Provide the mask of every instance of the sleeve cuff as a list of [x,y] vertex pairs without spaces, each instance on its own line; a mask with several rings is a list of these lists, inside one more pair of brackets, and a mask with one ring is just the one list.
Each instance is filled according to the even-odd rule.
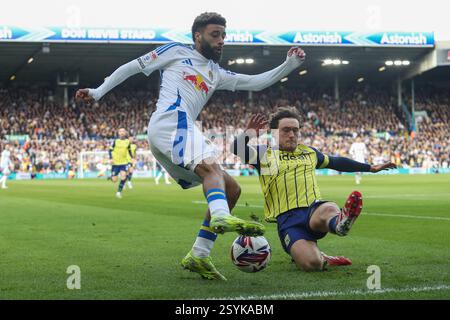
[[329,159],[328,155],[324,155],[324,159],[322,163],[319,168],[320,169],[326,168],[327,167],[329,163]]
[[101,96],[98,91],[98,89],[88,89],[88,94],[97,101],[101,98]]

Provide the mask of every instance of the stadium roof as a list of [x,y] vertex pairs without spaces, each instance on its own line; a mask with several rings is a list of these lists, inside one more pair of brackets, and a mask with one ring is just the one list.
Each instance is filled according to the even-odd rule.
[[[11,83],[10,78],[14,74],[16,83],[20,83],[28,85],[39,83],[55,84],[57,75],[66,72],[70,74],[79,74],[80,85],[96,85],[120,65],[149,51],[157,46],[153,44],[121,44],[105,43],[95,44],[73,43],[49,43],[49,53],[44,52],[42,43],[1,43],[0,56],[0,82],[4,85]],[[403,74],[409,68],[420,62],[433,48],[405,48],[351,47],[311,47],[303,47],[307,55],[306,61],[299,70],[307,69],[307,73],[302,77],[297,72],[289,77],[287,84],[291,86],[301,83],[331,85],[334,80],[334,74],[338,74],[341,83],[351,83],[362,77],[369,82],[389,83]],[[236,72],[252,74],[266,71],[284,61],[288,47],[282,46],[249,46],[227,45],[225,49],[221,65],[226,68]],[[388,67],[381,73],[378,68],[385,66],[385,60],[410,60],[410,66]],[[338,65],[322,66],[323,60],[328,58],[333,59],[340,59],[349,61],[349,65]],[[228,61],[241,58],[254,58],[254,64],[238,64],[228,65]],[[128,83],[138,85],[143,78],[136,77]],[[32,56],[34,61],[28,63]]]

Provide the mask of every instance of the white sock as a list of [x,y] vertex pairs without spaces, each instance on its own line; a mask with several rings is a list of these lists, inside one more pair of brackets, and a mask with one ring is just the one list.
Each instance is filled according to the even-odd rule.
[[226,198],[226,195],[223,189],[211,189],[206,193],[206,197],[211,215],[212,216],[225,216],[230,215],[230,212]]
[[2,184],[2,187],[6,187],[6,183],[7,177],[6,176],[2,176],[2,178],[0,180]]
[[209,221],[205,219],[192,248],[192,253],[194,257],[204,258],[209,256],[212,249],[217,236],[209,227]]
[[203,238],[198,236],[192,248],[192,252],[193,256],[200,258],[204,258],[209,256],[214,244],[214,241]]

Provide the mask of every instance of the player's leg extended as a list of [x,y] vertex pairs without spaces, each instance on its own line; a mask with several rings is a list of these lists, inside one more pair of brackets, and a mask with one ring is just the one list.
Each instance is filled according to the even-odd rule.
[[353,263],[348,258],[340,256],[329,256],[320,251],[317,245],[316,241],[300,239],[293,243],[289,251],[291,256],[293,260],[296,264],[298,268],[304,271],[310,272],[311,271],[323,271],[327,265],[334,266],[339,266],[350,265]]
[[[210,222],[211,218],[210,211],[209,208],[206,213],[204,221],[192,249],[194,256],[199,257],[205,257],[209,256],[217,236],[214,232],[212,228],[210,228]],[[226,191],[227,202],[230,210],[234,208],[238,200],[241,193],[241,188],[234,179],[225,172],[224,175]]]
[[[224,276],[218,272],[209,256],[215,242],[217,235],[210,226],[210,211],[208,208],[205,219],[201,227],[191,251],[186,256],[182,261],[183,268],[199,273],[204,279],[212,279],[227,280]],[[228,206],[231,211],[236,204],[241,193],[240,187],[234,179],[225,172],[224,171],[225,186]]]
[[[327,202],[320,205],[313,213],[309,222],[310,229],[316,232],[329,232],[337,234],[336,229],[336,223],[339,218],[341,211],[336,203],[332,202]],[[329,256],[322,252],[321,253],[322,257],[327,263],[327,265],[334,266],[352,265],[351,260],[345,257],[339,256]]]
[[202,178],[203,184],[203,190],[208,203],[211,219],[210,224],[212,229],[217,233],[221,233],[235,231],[243,235],[254,236],[258,236],[264,234],[265,228],[262,224],[252,221],[246,221],[233,216],[230,213],[230,209],[226,197],[224,171],[217,163],[212,163],[212,161],[205,161],[195,167],[195,173]]

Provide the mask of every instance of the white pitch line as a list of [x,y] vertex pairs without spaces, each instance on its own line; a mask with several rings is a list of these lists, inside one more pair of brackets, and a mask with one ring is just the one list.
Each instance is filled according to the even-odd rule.
[[[450,217],[445,217],[423,216],[412,215],[400,214],[388,214],[384,213],[366,212],[361,213],[364,215],[375,216],[381,216],[398,218],[417,219],[433,220],[446,221],[450,221]],[[255,208],[263,208],[263,206],[259,205],[252,205],[250,204],[246,205],[240,204],[235,205],[238,207]],[[192,201],[192,203],[199,204],[207,204],[207,202],[205,201]]]
[[430,195],[424,194],[390,194],[384,195],[380,194],[367,196],[364,196],[364,198],[386,198],[399,197],[397,198],[406,197],[415,197],[413,198],[420,197],[435,197],[450,196],[450,193],[434,193]]
[[409,215],[399,214],[395,214],[375,213],[371,212],[369,213],[363,213],[363,215],[382,216],[390,217],[409,218],[418,219],[435,220],[446,221],[450,221],[450,218],[444,217],[424,216]]
[[338,291],[319,291],[307,292],[289,293],[266,295],[260,295],[262,296],[254,295],[247,296],[225,297],[219,297],[207,298],[207,300],[269,300],[292,299],[322,298],[333,297],[337,296],[360,295],[373,295],[389,293],[400,293],[415,292],[413,293],[433,291],[450,290],[450,285],[438,285],[436,286],[415,287],[397,288],[390,288],[375,290],[360,290]]

